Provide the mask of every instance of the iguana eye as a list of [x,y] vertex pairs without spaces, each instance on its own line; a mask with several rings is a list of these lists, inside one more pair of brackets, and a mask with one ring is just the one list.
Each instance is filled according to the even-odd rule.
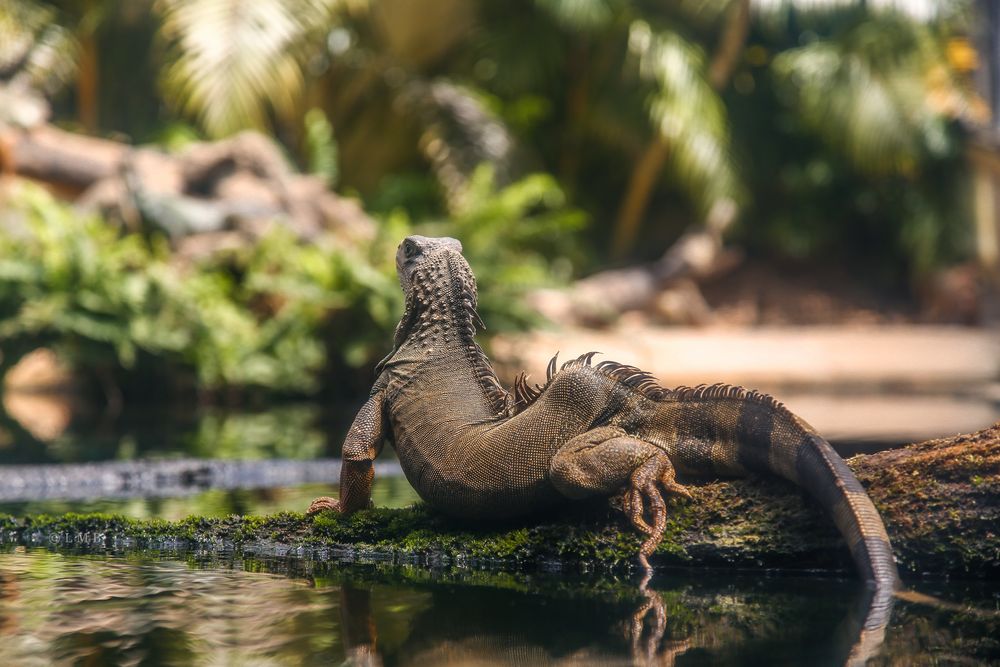
[[409,241],[405,241],[403,249],[405,258],[412,258],[417,252],[416,245]]

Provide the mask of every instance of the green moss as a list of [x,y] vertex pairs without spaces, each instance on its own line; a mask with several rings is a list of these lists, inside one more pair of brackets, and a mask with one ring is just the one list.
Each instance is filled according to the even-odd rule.
[[[517,524],[494,528],[479,527],[446,519],[421,506],[402,509],[375,508],[346,517],[327,512],[310,518],[293,512],[264,517],[255,516],[218,518],[190,517],[173,523],[160,520],[139,520],[113,515],[97,514],[29,517],[21,520],[8,517],[0,523],[8,541],[93,544],[108,538],[127,538],[150,543],[165,539],[178,540],[192,545],[222,542],[243,545],[271,542],[295,546],[324,547],[347,547],[392,555],[419,556],[431,554],[453,558],[470,558],[519,565],[553,560],[566,563],[593,562],[609,568],[628,568],[634,561],[642,539],[621,522],[604,517],[571,515],[550,522]],[[719,559],[708,558],[698,533],[700,518],[691,502],[673,504],[664,540],[653,558],[664,564],[684,565],[699,561],[719,565]],[[743,559],[727,553],[721,562],[738,562]],[[725,499],[714,499],[721,506]]]

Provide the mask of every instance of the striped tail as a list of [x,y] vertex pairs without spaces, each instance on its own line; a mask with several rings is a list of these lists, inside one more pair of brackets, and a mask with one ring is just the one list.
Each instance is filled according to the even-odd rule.
[[832,516],[835,524],[848,545],[862,578],[875,583],[877,588],[894,590],[899,587],[899,578],[888,535],[880,515],[855,475],[827,441],[815,434],[808,434],[802,440],[797,453],[795,465],[797,478],[792,480],[808,491]]
[[673,419],[677,435],[676,458],[681,470],[739,476],[748,472],[771,473],[792,481],[812,495],[831,516],[848,545],[861,577],[880,590],[896,591],[900,584],[890,542],[882,519],[859,481],[834,449],[807,424],[770,396],[725,385],[675,390],[666,400],[664,418]]

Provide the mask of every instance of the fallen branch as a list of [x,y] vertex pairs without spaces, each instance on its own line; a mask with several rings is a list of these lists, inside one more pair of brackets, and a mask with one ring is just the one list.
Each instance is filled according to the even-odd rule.
[[122,142],[72,133],[45,124],[26,129],[0,123],[0,174],[14,175],[44,183],[63,197],[73,200],[81,210],[97,213],[124,226],[136,228],[143,225],[159,229],[174,241],[182,255],[206,254],[217,247],[255,240],[266,227],[279,221],[303,239],[313,240],[323,232],[330,232],[347,243],[371,240],[376,226],[356,202],[329,191],[321,178],[293,171],[276,143],[259,133],[245,132],[217,142],[194,143],[177,153],[168,153],[155,147],[135,147]]
[[580,324],[598,326],[613,322],[622,313],[634,310],[651,310],[672,324],[706,324],[710,318],[710,310],[696,284],[700,280],[724,273],[734,268],[743,258],[739,251],[725,248],[723,244],[725,234],[735,219],[738,210],[732,201],[722,199],[713,206],[704,224],[694,226],[673,243],[659,260],[642,265],[603,271],[579,280],[567,289],[540,289],[528,295],[529,304],[547,318],[562,325]]

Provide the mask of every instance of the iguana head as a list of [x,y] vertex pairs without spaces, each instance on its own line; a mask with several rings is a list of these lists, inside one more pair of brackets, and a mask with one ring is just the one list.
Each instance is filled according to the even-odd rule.
[[477,326],[483,326],[476,310],[477,297],[476,282],[471,269],[462,254],[462,244],[455,239],[446,237],[436,238],[413,235],[404,239],[397,250],[396,259],[397,274],[405,296],[405,311],[395,331],[393,351],[376,367],[378,371],[389,361],[411,335],[429,328],[435,331],[447,329],[453,337],[460,331],[471,339]]
[[439,281],[444,278],[443,274],[457,256],[457,263],[468,270],[468,266],[461,254],[463,245],[455,239],[447,237],[433,238],[416,235],[412,235],[402,241],[396,253],[396,264],[397,272],[402,289],[409,300],[414,285],[419,282]]

